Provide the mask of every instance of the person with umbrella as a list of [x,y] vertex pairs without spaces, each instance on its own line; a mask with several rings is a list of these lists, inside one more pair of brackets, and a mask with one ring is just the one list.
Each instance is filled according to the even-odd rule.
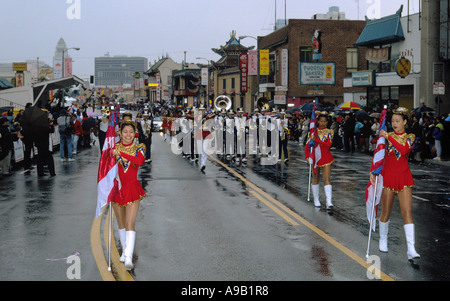
[[25,135],[31,137],[38,151],[37,162],[37,171],[38,177],[44,176],[44,165],[47,165],[51,176],[55,176],[55,169],[53,157],[49,149],[49,134],[54,132],[54,120],[48,116],[50,116],[47,110],[39,108],[37,105],[26,109],[22,119]]

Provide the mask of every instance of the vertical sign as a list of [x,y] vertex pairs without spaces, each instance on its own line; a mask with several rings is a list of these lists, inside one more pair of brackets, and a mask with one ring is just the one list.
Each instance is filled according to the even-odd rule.
[[54,79],[62,78],[63,77],[62,70],[62,58],[53,57],[54,75]]
[[281,52],[281,86],[286,87],[288,86],[288,49],[282,49]]
[[269,50],[260,50],[260,75],[269,75]]
[[248,75],[257,75],[258,69],[258,54],[257,50],[249,50],[248,53]]
[[201,85],[207,86],[208,84],[208,68],[201,68]]
[[156,88],[156,100],[158,103],[161,99],[161,94],[160,81],[161,83],[160,77],[160,73],[158,73],[160,72],[156,73],[156,81],[158,84],[158,86]]
[[71,76],[72,76],[72,59],[73,58],[67,57],[65,58],[64,59],[64,77]]
[[239,59],[239,65],[241,73],[241,77],[240,75],[241,81],[240,85],[241,89],[241,93],[245,94],[247,92],[248,86],[247,82],[248,74],[248,54],[242,53],[244,54],[240,54]]

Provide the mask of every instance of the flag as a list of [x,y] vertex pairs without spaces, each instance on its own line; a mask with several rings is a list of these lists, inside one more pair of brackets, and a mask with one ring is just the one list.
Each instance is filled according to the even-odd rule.
[[[310,139],[306,150],[308,159],[310,165],[314,165],[314,173],[318,172],[317,171],[317,163],[321,158],[321,152],[320,145],[315,145],[314,139]],[[313,137],[317,138],[317,121],[315,113],[316,107],[316,105],[314,101],[312,112],[310,124],[310,137],[315,136]]]
[[[374,219],[378,218],[377,217],[378,205],[379,205],[383,187],[383,177],[381,173],[383,166],[385,154],[385,150],[386,142],[384,137],[379,136],[379,132],[386,129],[385,123],[386,121],[386,109],[381,113],[380,122],[380,127],[378,133],[378,138],[372,161],[371,168],[371,173],[378,177],[378,181],[376,189],[375,203],[374,212]],[[372,211],[372,206],[374,199],[375,188],[369,180],[365,191],[366,197],[366,207],[367,217],[370,223]],[[375,231],[375,223],[373,223],[373,231]]]
[[116,139],[115,135],[116,129],[119,119],[115,112],[111,111],[109,118],[109,123],[103,148],[99,164],[97,193],[97,199],[96,218],[102,213],[102,209],[107,203],[111,202],[114,196],[114,189],[118,182],[113,180],[117,179],[118,171],[118,166],[112,152],[115,149]]

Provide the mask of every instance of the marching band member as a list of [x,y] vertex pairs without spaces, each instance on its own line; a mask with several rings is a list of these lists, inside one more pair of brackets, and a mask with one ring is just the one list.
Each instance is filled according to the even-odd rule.
[[149,118],[149,113],[146,111],[144,111],[143,118],[139,121],[138,125],[138,129],[140,127],[139,135],[139,139],[140,143],[143,143],[146,147],[146,151],[145,155],[146,159],[145,162],[148,163],[152,161],[151,158],[151,153],[152,133],[153,123],[152,119]]
[[305,152],[307,159],[309,155],[309,139],[312,139],[316,143],[317,147],[320,147],[321,157],[317,163],[317,172],[313,172],[312,187],[311,185],[314,199],[314,203],[316,207],[320,207],[319,194],[319,185],[320,169],[323,173],[324,188],[326,197],[326,205],[327,209],[331,209],[333,207],[332,200],[332,187],[330,179],[331,173],[331,166],[334,161],[334,159],[330,151],[330,148],[332,144],[333,135],[333,130],[326,128],[328,121],[328,112],[319,112],[317,119],[317,137],[308,137],[308,141],[306,143]]
[[279,152],[279,156],[278,160],[280,163],[281,159],[281,154],[283,151],[284,155],[284,163],[289,162],[287,146],[288,142],[288,120],[286,117],[286,113],[284,109],[283,108],[280,112],[281,117],[278,119],[279,121],[278,127],[280,132],[280,136],[279,143],[280,147]]
[[[389,227],[389,220],[392,209],[395,193],[398,196],[401,212],[404,223],[404,228],[407,244],[407,255],[409,260],[421,257],[415,250],[415,231],[412,214],[412,188],[414,185],[414,181],[408,165],[408,156],[413,147],[415,136],[414,134],[406,134],[405,129],[409,116],[409,111],[405,108],[398,108],[393,113],[391,121],[394,132],[388,133],[383,130],[380,131],[380,135],[386,138],[386,150],[383,168],[381,174],[383,177],[383,189],[381,197],[381,202],[382,210],[379,221],[380,229],[380,235],[379,248],[381,252],[388,252],[387,242],[387,238]],[[374,186],[375,181],[375,175],[370,174],[370,180]]]
[[106,133],[108,128],[109,122],[109,114],[110,110],[106,111],[106,108],[103,106],[101,110],[101,115],[99,116],[100,120],[99,126],[98,139],[99,140],[100,152],[102,152],[105,139],[106,139]]
[[226,112],[225,108],[220,110],[220,115],[215,116],[215,129],[216,153],[219,155],[224,155],[226,151],[225,145],[226,129],[226,123],[225,125],[226,117]]
[[242,162],[247,162],[246,155],[246,117],[242,114],[244,113],[243,108],[240,108],[236,117],[235,116],[236,138],[236,152],[237,158],[241,158]]
[[215,117],[214,113],[207,115],[205,111],[206,109],[202,103],[199,108],[198,112],[195,113],[193,117],[194,121],[194,132],[195,130],[194,136],[196,143],[199,142],[201,149],[201,170],[203,173],[206,167],[207,156],[206,149],[208,146],[208,140],[212,138],[209,126],[207,121]]
[[118,175],[120,182],[120,186],[117,180],[114,180],[115,184],[114,186],[115,192],[113,201],[112,201],[115,214],[117,218],[120,238],[124,250],[120,260],[125,263],[125,267],[129,270],[133,268],[132,258],[134,250],[135,240],[135,222],[139,208],[140,202],[146,195],[146,194],[137,178],[138,168],[145,162],[145,144],[136,145],[134,141],[136,138],[135,134],[137,130],[137,124],[133,121],[126,120],[120,123],[120,142],[116,144],[113,154],[119,164]]
[[167,113],[166,111],[163,115],[162,119],[162,123],[163,133],[164,141],[166,141],[168,129],[169,129],[168,123],[169,119],[168,118]]
[[232,109],[231,108],[228,112],[228,117],[226,120],[226,133],[225,137],[226,143],[226,155],[227,159],[229,159],[231,155],[234,159],[235,149],[235,129],[236,131],[235,124],[235,120],[234,115],[235,115]]
[[267,155],[268,139],[267,135],[268,121],[267,112],[265,107],[261,107],[261,113],[258,118],[259,122],[258,126],[259,140],[259,155]]

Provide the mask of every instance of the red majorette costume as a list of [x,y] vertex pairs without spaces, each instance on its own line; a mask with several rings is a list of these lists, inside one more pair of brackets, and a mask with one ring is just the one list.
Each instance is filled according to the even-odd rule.
[[[317,160],[318,151],[316,153],[315,147],[320,148],[320,157],[316,163],[314,163],[314,167],[322,167],[330,165],[335,161],[330,151],[333,140],[334,131],[332,129],[324,128],[317,128],[316,134],[314,139],[315,145],[314,149],[310,150],[309,144],[310,136],[308,134],[308,140],[305,147],[305,151],[306,159],[309,161],[310,151],[315,152],[315,159]],[[324,187],[326,198],[326,205],[327,209],[333,208],[332,199],[332,185],[324,185]],[[314,199],[314,203],[317,208],[321,206],[319,199],[319,184],[311,185]]]
[[[333,134],[334,136],[334,131],[330,129],[326,128],[323,129],[317,128],[317,136],[314,141],[320,148],[321,153],[321,157],[317,163],[317,167],[321,167],[329,165],[333,163],[334,159],[330,151],[330,148],[332,144]],[[307,161],[309,157],[310,148],[308,144],[310,135],[308,135],[308,140],[305,146],[305,154]]]
[[116,159],[118,163],[118,175],[121,182],[114,186],[117,188],[113,202],[117,203],[121,206],[125,206],[136,201],[142,200],[146,195],[146,194],[137,178],[138,169],[145,161],[145,144],[136,145],[134,142],[128,145],[127,145],[120,142],[116,144],[116,150],[121,155]]
[[383,181],[383,187],[396,192],[402,191],[407,187],[414,187],[414,181],[408,165],[408,157],[411,150],[412,150],[415,139],[415,135],[413,134],[399,133],[392,132],[388,133],[388,137],[386,145],[386,152],[384,164],[382,171]]

